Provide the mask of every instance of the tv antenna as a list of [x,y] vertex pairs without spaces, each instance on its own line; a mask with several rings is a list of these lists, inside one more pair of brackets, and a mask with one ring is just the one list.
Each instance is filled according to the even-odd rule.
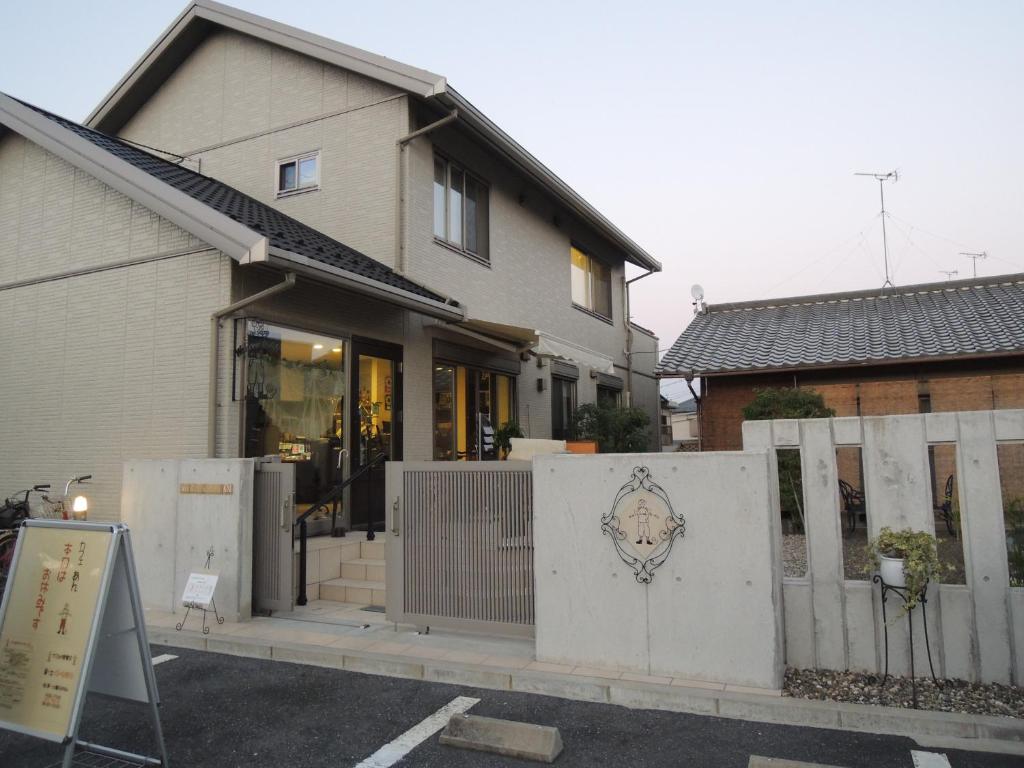
[[877,180],[879,184],[881,203],[881,216],[883,240],[883,248],[885,272],[885,281],[882,288],[889,287],[896,289],[890,278],[885,220],[886,214],[884,203],[884,182],[889,181],[898,182],[898,169],[885,173],[858,172],[853,175],[871,177]]
[[959,255],[967,257],[972,259],[972,265],[973,277],[977,278],[977,261],[986,259],[988,256],[987,252],[974,253],[966,252],[961,252]]
[[952,280],[953,276],[958,275],[958,270],[939,270],[939,272],[945,274],[947,281]]

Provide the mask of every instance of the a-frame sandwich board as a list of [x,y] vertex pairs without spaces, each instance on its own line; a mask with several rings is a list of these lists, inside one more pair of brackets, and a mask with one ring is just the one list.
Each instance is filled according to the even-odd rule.
[[[63,768],[71,768],[77,751],[89,752],[135,764],[168,766],[158,708],[159,700],[147,637],[129,531],[125,525],[29,519],[21,530],[0,610],[0,728],[64,744]],[[79,731],[86,696],[90,692],[147,704],[160,757],[149,757],[79,740]]]

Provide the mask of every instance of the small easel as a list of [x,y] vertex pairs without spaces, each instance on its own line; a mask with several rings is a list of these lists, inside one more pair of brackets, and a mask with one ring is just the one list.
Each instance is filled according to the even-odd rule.
[[[217,611],[213,594],[216,584],[216,575],[214,575],[213,583],[209,590],[209,602],[204,604],[196,600],[183,600],[183,606],[186,607],[186,612],[181,622],[176,624],[176,630],[180,631],[184,626],[192,609],[201,610],[203,615],[202,624],[202,634],[208,635],[211,629],[207,624],[207,614],[213,611],[217,624],[223,624],[225,620]],[[215,551],[212,545],[207,551],[207,558],[203,570],[209,573],[211,564]],[[190,586],[195,578],[200,574],[190,574]],[[186,595],[190,587],[186,586]]]

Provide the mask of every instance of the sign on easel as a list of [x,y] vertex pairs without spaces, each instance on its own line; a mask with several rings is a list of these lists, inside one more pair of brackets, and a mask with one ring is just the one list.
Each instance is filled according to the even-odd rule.
[[203,609],[209,609],[218,580],[218,574],[212,573],[191,572],[182,597],[183,605],[190,605]]
[[[124,525],[29,519],[21,529],[0,611],[0,727],[65,745],[64,766],[70,766],[77,747],[82,746],[99,755],[167,766],[167,761],[157,707],[159,703],[128,529]],[[161,761],[78,740],[78,729],[87,692],[94,692],[148,704]]]

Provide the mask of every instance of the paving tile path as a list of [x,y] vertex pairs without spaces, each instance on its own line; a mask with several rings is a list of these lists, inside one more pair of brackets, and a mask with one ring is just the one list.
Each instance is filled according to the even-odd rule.
[[[169,653],[178,657],[155,667],[162,700],[161,714],[172,768],[228,768],[245,766],[283,768],[349,768],[356,766],[460,696],[481,700],[471,708],[474,714],[559,727],[566,747],[556,764],[563,767],[626,766],[633,768],[684,766],[747,768],[753,756],[848,768],[913,768],[944,763],[927,761],[930,755],[944,754],[951,768],[1024,768],[1024,758],[998,754],[926,749],[907,738],[771,724],[581,702],[515,692],[478,689],[456,685],[376,676],[340,670],[155,646],[153,656]],[[81,737],[95,742],[144,753],[152,748],[142,707],[91,696],[87,704]],[[414,747],[394,765],[444,768],[527,766],[535,763],[445,747],[433,735]],[[7,768],[47,768],[59,757],[60,746],[0,731],[0,766]]]

